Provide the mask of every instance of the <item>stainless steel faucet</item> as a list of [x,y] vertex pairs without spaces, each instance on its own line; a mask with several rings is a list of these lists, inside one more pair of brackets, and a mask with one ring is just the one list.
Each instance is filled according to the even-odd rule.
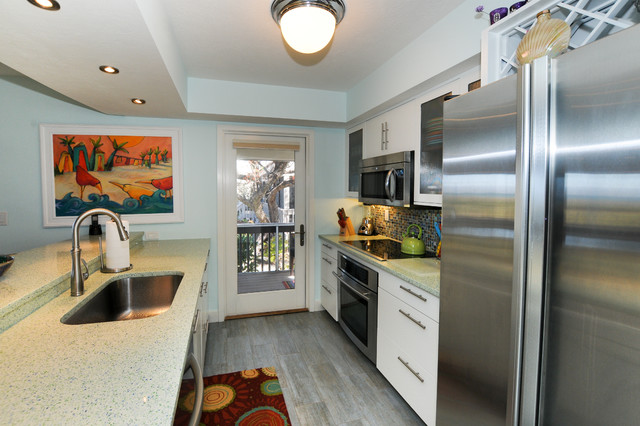
[[[104,214],[110,217],[115,221],[121,241],[125,241],[129,239],[129,235],[125,229],[119,216],[110,210],[103,208],[96,208],[87,211],[80,215],[75,221],[72,228],[72,251],[71,249],[72,265],[70,283],[71,296],[81,296],[84,292],[84,281],[89,276],[87,264],[81,257],[81,250],[79,244],[79,229],[82,222],[91,215]],[[83,273],[81,264],[84,264],[87,273]]]

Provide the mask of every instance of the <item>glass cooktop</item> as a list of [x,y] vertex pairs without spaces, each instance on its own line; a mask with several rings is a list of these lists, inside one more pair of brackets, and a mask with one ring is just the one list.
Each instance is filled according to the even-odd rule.
[[401,252],[401,242],[391,239],[372,239],[370,240],[364,240],[342,241],[342,243],[364,252],[369,255],[379,260],[399,259],[410,258],[419,258],[436,257],[434,252],[427,251],[424,255],[414,255],[406,254]]

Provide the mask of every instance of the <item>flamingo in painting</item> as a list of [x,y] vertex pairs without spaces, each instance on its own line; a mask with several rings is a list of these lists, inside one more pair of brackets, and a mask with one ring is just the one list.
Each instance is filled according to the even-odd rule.
[[172,197],[173,180],[172,176],[163,178],[159,179],[153,179],[146,181],[136,181],[139,183],[149,184],[153,186],[158,189],[165,191],[165,198]]
[[110,183],[118,187],[128,194],[132,198],[136,199],[140,201],[140,197],[143,195],[150,197],[152,196],[154,192],[144,187],[135,185],[117,183],[119,182],[110,181]]
[[98,179],[93,176],[82,166],[78,165],[76,169],[76,181],[80,187],[80,198],[83,199],[83,194],[86,186],[88,185],[96,187],[102,195],[102,188],[101,183]]

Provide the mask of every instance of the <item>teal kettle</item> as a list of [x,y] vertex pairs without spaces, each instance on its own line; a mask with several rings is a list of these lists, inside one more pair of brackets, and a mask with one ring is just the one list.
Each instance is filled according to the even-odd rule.
[[[401,246],[401,252],[406,254],[413,255],[421,255],[425,254],[426,250],[424,242],[422,240],[422,230],[420,226],[416,224],[412,224],[407,227],[407,229],[403,235],[403,238]],[[419,230],[417,238],[409,236],[409,232],[412,227],[416,227]]]

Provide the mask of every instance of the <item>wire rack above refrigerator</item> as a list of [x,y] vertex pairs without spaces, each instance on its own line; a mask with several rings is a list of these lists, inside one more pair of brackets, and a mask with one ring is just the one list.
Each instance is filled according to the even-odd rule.
[[482,36],[481,70],[482,86],[517,72],[518,64],[515,58],[515,53],[518,45],[528,30],[535,24],[537,13],[545,9],[550,9],[553,18],[562,19],[571,26],[571,35],[569,50],[577,48],[632,26],[640,22],[640,12],[637,8],[638,0],[567,0],[563,1],[553,0],[534,0],[483,31]]

